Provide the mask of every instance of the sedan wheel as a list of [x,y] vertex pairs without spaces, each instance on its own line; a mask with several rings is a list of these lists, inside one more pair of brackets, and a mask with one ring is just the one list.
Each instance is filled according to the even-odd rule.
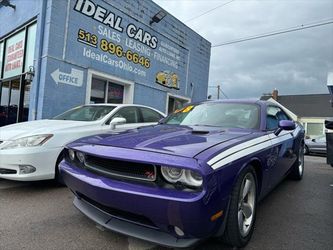
[[252,166],[247,166],[242,172],[239,177],[233,189],[231,197],[226,227],[223,237],[224,242],[230,245],[238,247],[243,247],[247,244],[251,237],[253,232],[256,215],[257,189],[257,183],[256,172]]

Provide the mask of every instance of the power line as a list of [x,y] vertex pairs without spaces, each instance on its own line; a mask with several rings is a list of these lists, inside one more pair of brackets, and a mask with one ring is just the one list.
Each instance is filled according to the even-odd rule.
[[320,26],[328,25],[333,23],[333,19],[328,19],[328,20],[320,22],[305,24],[284,29],[282,29],[270,32],[260,34],[242,38],[237,39],[229,41],[223,42],[222,43],[211,46],[213,48],[227,45],[237,43],[253,40],[281,34],[298,31],[300,30],[312,28]]
[[224,90],[223,92],[221,88],[219,89],[221,93],[225,96],[226,99],[230,99],[229,98],[225,93]]
[[186,23],[192,21],[195,19],[196,19],[213,11],[230,3],[234,1],[237,1],[235,0],[231,0],[231,1],[224,3],[213,8],[197,16],[191,18],[183,22]]
[[220,87],[220,85],[216,85],[218,86],[208,86],[208,88],[217,88],[218,95],[217,93],[218,100],[219,98],[219,93],[223,93],[222,94],[226,99],[230,99],[229,98],[225,93]]

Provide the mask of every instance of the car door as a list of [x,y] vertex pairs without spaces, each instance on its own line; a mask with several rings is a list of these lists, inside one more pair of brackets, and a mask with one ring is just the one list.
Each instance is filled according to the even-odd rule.
[[319,137],[315,139],[314,140],[312,146],[312,151],[318,153],[326,153],[326,136],[324,135]]
[[288,116],[282,109],[277,106],[267,106],[266,123],[266,128],[269,134],[271,141],[272,145],[271,154],[267,157],[274,158],[275,164],[270,165],[270,186],[272,187],[276,185],[284,176],[296,159],[296,156],[294,150],[294,143],[295,139],[292,131],[282,131],[277,135],[273,134],[278,128],[279,121],[284,120],[291,120]]

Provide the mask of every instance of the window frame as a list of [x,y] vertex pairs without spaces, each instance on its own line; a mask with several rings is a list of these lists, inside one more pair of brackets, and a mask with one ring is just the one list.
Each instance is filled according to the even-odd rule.
[[126,80],[116,76],[105,73],[100,72],[92,69],[88,69],[87,78],[86,91],[85,104],[90,104],[92,80],[94,78],[102,80],[105,80],[106,82],[110,82],[124,86],[123,103],[121,104],[133,104],[134,100],[134,87],[135,83],[134,81]]

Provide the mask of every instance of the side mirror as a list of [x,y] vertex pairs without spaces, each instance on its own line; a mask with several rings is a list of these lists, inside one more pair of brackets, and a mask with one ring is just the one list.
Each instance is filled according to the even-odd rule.
[[113,130],[115,129],[117,125],[124,124],[126,123],[126,119],[125,118],[117,117],[115,118],[113,118],[110,123],[111,129]]
[[316,139],[313,139],[310,141],[315,142],[316,142]]
[[295,129],[296,127],[296,125],[294,121],[288,120],[283,120],[279,121],[278,129],[275,132],[276,137],[278,135],[279,135],[282,130],[290,131]]

